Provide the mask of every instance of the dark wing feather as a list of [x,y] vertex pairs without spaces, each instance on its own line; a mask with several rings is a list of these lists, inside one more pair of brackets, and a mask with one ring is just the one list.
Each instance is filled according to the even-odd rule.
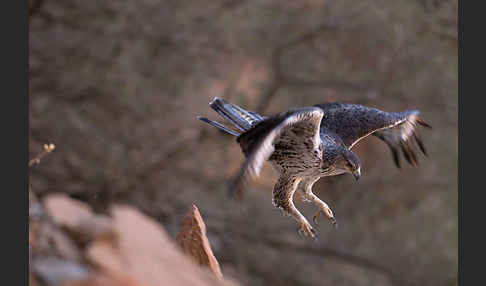
[[246,159],[232,183],[230,189],[231,193],[236,193],[237,196],[241,196],[243,184],[253,177],[257,177],[264,162],[270,157],[274,150],[274,143],[287,130],[292,129],[307,132],[302,136],[313,136],[315,148],[320,144],[320,135],[319,137],[320,124],[323,114],[321,109],[313,107],[296,109],[267,118],[260,122],[250,130],[240,135],[237,139],[246,157]]
[[324,111],[324,115],[321,124],[321,130],[327,129],[333,132],[341,138],[345,146],[350,149],[360,140],[371,134],[379,138],[387,143],[391,150],[395,164],[400,168],[400,157],[399,150],[401,150],[405,158],[410,164],[415,165],[418,163],[417,157],[414,146],[414,142],[418,145],[421,151],[426,154],[425,147],[418,134],[416,128],[417,124],[427,127],[431,127],[418,117],[419,112],[415,110],[400,112],[385,112],[377,109],[355,104],[339,103],[330,103],[326,104],[315,105]]
[[372,134],[387,143],[393,155],[395,165],[400,169],[400,154],[399,150],[401,150],[402,154],[409,164],[414,165],[418,165],[418,163],[415,146],[417,146],[424,155],[427,156],[427,152],[418,132],[417,125],[420,125],[424,127],[430,128],[432,127],[418,117],[419,111],[414,111],[408,113],[404,120],[398,124],[390,128],[377,131]]
[[401,116],[397,113],[388,113],[377,109],[355,104],[341,103],[330,103],[326,104],[315,105],[324,111],[324,115],[321,124],[321,129],[333,132],[341,138],[345,146],[350,149],[361,139],[380,129],[387,128],[394,125],[403,120],[403,116]]

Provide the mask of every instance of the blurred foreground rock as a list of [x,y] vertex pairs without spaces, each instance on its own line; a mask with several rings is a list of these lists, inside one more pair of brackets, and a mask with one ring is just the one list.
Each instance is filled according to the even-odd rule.
[[44,205],[48,214],[54,223],[62,227],[78,240],[80,242],[86,243],[94,239],[104,235],[109,235],[113,234],[112,223],[108,217],[101,215],[94,214],[89,206],[82,202],[71,199],[66,195],[62,194],[57,195],[53,195],[46,198]]
[[107,286],[114,285],[128,286],[145,285],[238,285],[228,279],[223,280],[219,266],[209,246],[209,242],[205,236],[205,226],[199,213],[197,207],[193,206],[192,218],[186,217],[178,241],[184,250],[204,250],[204,255],[197,262],[203,265],[209,265],[212,273],[205,267],[200,267],[182,252],[175,242],[157,222],[131,207],[115,205],[110,208],[109,216],[95,214],[87,205],[62,194],[54,194],[45,198],[41,204],[33,194],[29,194],[29,221],[29,246],[31,250],[30,269],[30,285],[94,286],[101,285]]
[[191,257],[194,261],[200,265],[207,266],[215,273],[217,277],[222,278],[222,275],[219,264],[213,253],[208,239],[206,235],[206,226],[196,205],[193,204],[189,212],[181,223],[180,230],[176,238],[177,242],[185,253]]

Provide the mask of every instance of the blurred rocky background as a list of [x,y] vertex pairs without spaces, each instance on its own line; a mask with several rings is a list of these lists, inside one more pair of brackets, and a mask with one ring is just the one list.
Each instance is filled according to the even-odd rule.
[[[31,0],[29,15],[29,63],[30,157],[36,157],[47,143],[54,143],[57,149],[30,168],[30,189],[37,200],[43,202],[51,195],[64,195],[88,206],[95,214],[114,223],[132,211],[154,221],[166,232],[167,240],[175,240],[185,216],[195,202],[204,219],[208,238],[224,277],[245,285],[438,285],[457,286],[457,232],[458,82],[457,1],[440,0],[286,1],[277,0],[239,1],[235,0],[189,1],[182,0],[90,1]],[[277,176],[271,166],[265,166],[261,177],[251,184],[241,203],[229,201],[226,191],[227,183],[244,158],[233,138],[195,119],[198,114],[220,120],[207,104],[215,95],[267,115],[294,107],[334,101],[359,103],[389,111],[420,109],[423,118],[435,128],[421,132],[430,156],[419,158],[420,166],[412,167],[404,162],[401,171],[395,167],[388,147],[376,138],[367,138],[354,147],[363,164],[362,177],[357,184],[349,174],[322,179],[314,186],[315,193],[330,205],[339,223],[339,229],[334,229],[323,219],[318,227],[319,240],[315,242],[298,237],[296,222],[271,205],[271,191]],[[97,262],[83,251],[89,246],[81,240],[67,254],[77,264]],[[35,252],[35,259],[50,259],[41,270],[56,264],[51,259],[66,259],[56,252]],[[130,226],[130,220],[122,230],[126,235],[144,238],[151,233]],[[315,207],[304,202],[296,194],[296,205],[307,217],[312,216]],[[170,273],[191,269],[174,259]],[[177,280],[180,285],[206,285],[195,281]],[[84,270],[78,269],[74,276],[83,277]],[[54,286],[57,281],[40,280]],[[54,267],[46,272],[62,271]],[[121,279],[110,277],[89,279]]]

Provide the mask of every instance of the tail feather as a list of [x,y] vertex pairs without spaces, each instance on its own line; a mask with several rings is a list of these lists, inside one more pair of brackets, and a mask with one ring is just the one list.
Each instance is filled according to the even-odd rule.
[[197,119],[198,119],[211,125],[230,134],[235,136],[239,136],[241,134],[215,121],[210,120],[204,117],[198,116],[197,115]]
[[223,99],[215,97],[209,104],[211,108],[215,110],[219,114],[235,126],[235,127],[244,132],[250,129],[257,123],[264,119],[263,117],[253,112],[248,111],[244,109],[237,105],[231,103]]
[[248,113],[254,116],[258,121],[261,121],[265,119],[267,117],[263,117],[256,113],[251,111],[247,111],[250,112]]
[[245,131],[245,128],[240,125],[242,125],[246,126],[244,123],[238,122],[239,117],[235,114],[232,113],[230,109],[225,108],[224,106],[218,98],[215,98],[209,103],[210,107],[214,110],[224,118],[234,125],[237,128],[242,131]]
[[254,112],[248,111],[244,109],[237,105],[221,100],[224,103],[230,106],[234,111],[238,113],[238,115],[244,119],[245,121],[249,123],[250,127],[254,125],[257,122],[261,121],[263,118],[259,115]]

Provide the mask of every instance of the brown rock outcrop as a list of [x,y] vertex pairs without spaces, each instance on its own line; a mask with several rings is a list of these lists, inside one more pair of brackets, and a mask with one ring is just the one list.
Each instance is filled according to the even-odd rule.
[[206,226],[196,205],[193,204],[190,211],[183,220],[180,226],[180,230],[176,238],[176,241],[184,252],[192,258],[198,265],[208,266],[218,278],[222,278],[222,275],[219,264],[213,253],[208,239],[206,235]]
[[115,239],[100,239],[91,244],[87,252],[87,257],[89,261],[104,272],[116,275],[128,275],[144,285],[193,285],[197,286],[216,285],[236,285],[231,282],[219,279],[205,269],[199,267],[183,254],[161,226],[151,219],[132,208],[124,206],[114,206],[112,210],[113,228],[115,232]]
[[[217,262],[211,250],[205,234],[205,226],[199,213],[195,207],[184,223],[186,231],[184,237],[193,243],[189,245],[184,243],[186,249],[199,249],[203,263],[196,263],[182,251],[158,222],[129,206],[112,206],[109,215],[99,215],[93,212],[88,205],[62,194],[55,194],[47,197],[38,206],[41,213],[47,214],[35,219],[32,212],[30,218],[31,226],[28,240],[32,250],[32,258],[30,266],[30,275],[31,285],[35,285],[38,280],[46,285],[75,286],[119,285],[124,286],[154,286],[165,285],[226,286],[238,285],[227,279],[223,279]],[[53,241],[52,247],[40,247],[42,241]],[[197,264],[208,265],[215,274]],[[30,200],[32,208],[37,202],[33,196]],[[65,271],[68,267],[70,272]]]

